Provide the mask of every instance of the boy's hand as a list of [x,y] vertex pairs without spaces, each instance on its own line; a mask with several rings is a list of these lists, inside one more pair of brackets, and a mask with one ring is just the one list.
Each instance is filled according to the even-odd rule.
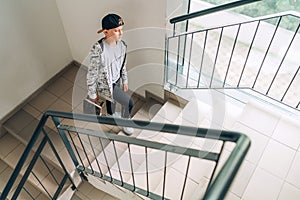
[[128,90],[128,84],[123,84],[123,89],[126,93]]
[[90,98],[91,101],[97,104],[99,99],[98,95],[95,99],[92,99]]

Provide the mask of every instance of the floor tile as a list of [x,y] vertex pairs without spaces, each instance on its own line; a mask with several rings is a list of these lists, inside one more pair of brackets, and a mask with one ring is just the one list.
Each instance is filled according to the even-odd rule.
[[23,129],[18,133],[18,137],[20,137],[23,142],[28,143],[31,138],[35,130],[38,125],[39,121],[36,119],[31,122]]
[[281,188],[283,184],[283,180],[282,180],[267,172],[259,168],[257,168],[254,173],[253,176],[250,181],[242,198],[244,200],[266,199],[269,200],[276,200],[279,194]]
[[82,89],[82,88],[75,85],[75,86],[71,88],[64,94],[60,97],[62,99],[66,101],[67,103],[72,105],[72,108],[74,108],[78,106],[79,104],[83,102],[83,101],[87,96],[87,89]]
[[[24,152],[25,146],[24,144],[20,143],[17,147],[4,158],[5,162],[9,164],[11,166],[16,166],[23,152]],[[27,161],[28,163],[28,160]]]
[[241,123],[237,122],[233,127],[232,129],[235,131],[237,131],[247,135],[250,139],[251,141],[251,145],[246,157],[246,159],[256,164],[258,163],[262,155],[269,140],[269,138],[262,134],[248,127]]
[[20,143],[20,141],[19,141],[10,134],[8,133],[5,134],[5,135],[0,138],[0,158],[4,158],[5,157],[17,147]]
[[20,132],[23,129],[31,122],[35,119],[34,117],[22,109],[21,109],[6,122],[5,122],[4,126],[10,130],[8,131],[11,131],[16,134]]
[[53,104],[57,99],[57,97],[51,93],[46,90],[44,90],[36,97],[31,101],[28,103],[31,105],[35,108],[42,112],[45,112],[51,104]]
[[67,112],[71,112],[72,110],[72,109],[71,105],[60,99],[57,99],[49,108],[48,106],[48,110],[58,111]]
[[193,99],[184,107],[182,111],[182,115],[183,119],[184,119],[191,122],[193,124],[197,126],[204,118],[212,119],[213,117],[212,108],[208,105],[197,100]]
[[75,85],[80,87],[84,89],[88,88],[87,87],[87,81],[86,74],[84,74],[84,75],[80,77],[76,77],[75,84]]
[[24,112],[25,111],[34,117],[38,119],[39,119],[42,113],[37,109],[32,106],[33,105],[27,104],[23,107]]
[[118,199],[108,194],[106,194],[103,198],[103,200],[116,200]]
[[270,140],[263,154],[258,166],[283,179],[286,177],[287,173],[295,155],[296,151],[284,145],[283,145],[276,141],[272,140]]
[[0,175],[8,166],[1,158],[0,161]]
[[93,189],[89,192],[87,196],[91,199],[104,199],[104,196],[105,198],[106,193],[102,191],[95,188],[91,188]]
[[[171,168],[167,168],[166,172],[166,176],[164,190],[165,197],[169,199],[181,199],[179,198],[181,195],[183,186],[185,178],[185,176],[177,171]],[[155,191],[156,193],[161,194],[162,194],[163,188],[163,182],[162,180]],[[185,198],[189,198],[188,194]],[[190,194],[191,196],[191,193]]]
[[228,191],[225,197],[225,200],[238,200],[242,199],[233,193],[229,191],[229,193]]
[[255,103],[249,102],[245,107],[239,119],[240,122],[265,135],[270,136],[272,135],[279,120],[280,116],[278,113],[274,113],[271,111],[265,109],[259,105]]
[[160,116],[163,118],[167,119],[169,121],[173,122],[177,117],[181,111],[181,109],[177,106],[169,102],[168,102],[163,105],[163,106],[155,116],[159,115]]
[[73,86],[72,82],[71,82],[66,79],[62,77],[59,77],[59,78],[55,80],[52,84],[47,87],[46,90],[50,92],[54,95],[58,97],[64,94],[67,90]]
[[77,80],[83,77],[84,76],[86,76],[87,70],[84,66],[76,67],[78,66],[71,66],[62,76],[73,83]]
[[300,167],[300,154],[299,150],[296,154],[296,155],[291,166],[291,168],[286,179],[288,182],[294,185],[299,188],[300,188],[300,169],[299,171]]
[[278,125],[277,125],[272,137],[273,138],[278,141],[289,146],[290,147],[294,149],[296,149],[299,147],[300,143],[300,126],[299,121],[296,121],[290,117],[282,117],[279,121]]
[[244,109],[240,106],[235,105],[232,103],[226,102],[225,105],[225,114],[224,118],[223,127],[227,129],[231,129],[233,125],[234,125],[236,121],[240,116],[243,110]]
[[279,195],[279,196],[278,200],[286,200],[299,199],[300,197],[300,188],[296,188],[296,187],[290,184],[286,183],[284,183],[283,187]]
[[242,196],[255,170],[256,166],[253,164],[245,160],[241,166],[231,186],[229,190],[233,193],[239,197],[243,197]]
[[2,192],[9,179],[13,171],[12,168],[8,167],[0,174],[0,189]]

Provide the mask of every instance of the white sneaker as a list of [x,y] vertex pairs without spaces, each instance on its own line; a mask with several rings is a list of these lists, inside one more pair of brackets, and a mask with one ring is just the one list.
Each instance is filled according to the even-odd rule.
[[134,131],[135,130],[131,127],[123,127],[123,132],[127,135],[132,135]]
[[119,112],[115,112],[115,114],[114,112],[112,116],[117,118],[121,118],[121,113]]

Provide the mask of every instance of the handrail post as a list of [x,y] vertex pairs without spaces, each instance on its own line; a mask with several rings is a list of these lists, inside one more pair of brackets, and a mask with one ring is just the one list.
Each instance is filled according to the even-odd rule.
[[[62,139],[64,144],[65,144],[67,150],[73,162],[75,167],[77,167],[79,164],[78,159],[77,159],[75,154],[71,146],[69,141],[68,140],[66,135],[63,130],[57,128],[58,131]],[[56,127],[57,127],[61,124],[60,123],[57,117],[53,116],[52,117],[53,121]],[[78,172],[83,179],[86,179],[82,173],[78,171]]]

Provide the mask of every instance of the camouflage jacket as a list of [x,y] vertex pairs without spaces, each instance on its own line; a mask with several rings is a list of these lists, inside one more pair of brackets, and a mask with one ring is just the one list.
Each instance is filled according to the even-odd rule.
[[[105,64],[103,53],[103,44],[100,44],[104,41],[103,40],[103,38],[93,45],[89,54],[89,62],[87,76],[88,95],[91,99],[95,99],[98,95],[109,100],[113,100],[113,93],[112,76],[111,67],[105,66],[104,62]],[[123,84],[127,84],[128,82],[126,65],[126,61],[123,59],[126,59],[126,51],[127,47],[124,41],[121,41],[122,54],[121,59],[124,60],[123,65],[124,65],[120,73],[121,73],[120,76]]]

